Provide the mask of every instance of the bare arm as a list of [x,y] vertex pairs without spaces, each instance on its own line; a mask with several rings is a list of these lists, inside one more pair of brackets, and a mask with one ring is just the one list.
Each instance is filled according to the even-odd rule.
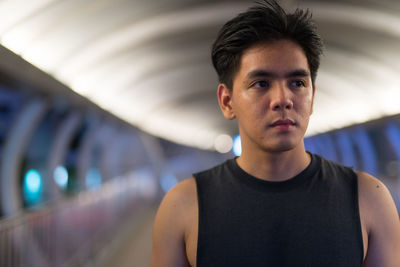
[[187,259],[185,247],[186,212],[191,198],[193,198],[190,186],[187,181],[183,181],[168,192],[161,203],[155,219],[153,233],[153,243],[151,267],[183,267],[190,266]]
[[366,256],[363,267],[400,267],[400,222],[398,213],[395,205],[390,193],[385,185],[377,179],[366,173],[359,172],[358,175],[359,180],[360,206],[366,212],[364,217],[367,233],[368,231],[368,247]]

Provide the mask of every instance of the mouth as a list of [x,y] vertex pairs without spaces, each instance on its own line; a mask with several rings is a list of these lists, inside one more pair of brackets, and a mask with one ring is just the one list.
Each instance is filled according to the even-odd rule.
[[289,130],[290,127],[295,126],[295,122],[293,120],[289,119],[280,119],[275,121],[269,126],[276,128],[280,130]]
[[280,119],[278,120],[277,120],[271,124],[271,127],[282,126],[288,125],[289,126],[293,126],[295,125],[294,121],[293,121],[290,119],[283,119],[285,120]]

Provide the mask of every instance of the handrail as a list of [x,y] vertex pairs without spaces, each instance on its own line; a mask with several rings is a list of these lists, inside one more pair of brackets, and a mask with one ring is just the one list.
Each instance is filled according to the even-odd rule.
[[153,205],[156,195],[156,180],[148,176],[143,176],[132,174],[115,178],[105,183],[99,189],[82,192],[75,196],[67,199],[42,206],[40,210],[30,210],[11,217],[0,220],[0,266],[8,267],[31,266],[29,267],[81,266],[96,257],[99,251],[106,247],[121,225],[134,214],[145,207]]

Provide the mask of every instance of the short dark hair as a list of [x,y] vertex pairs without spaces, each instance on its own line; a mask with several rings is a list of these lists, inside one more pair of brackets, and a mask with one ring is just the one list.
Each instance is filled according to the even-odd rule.
[[265,0],[250,8],[245,12],[239,14],[234,18],[227,22],[221,29],[212,47],[212,61],[218,75],[220,82],[226,84],[231,91],[233,88],[233,80],[239,68],[241,57],[244,51],[254,45],[265,42],[271,42],[281,40],[289,40],[299,45],[303,50],[306,56],[311,74],[311,79],[314,84],[316,77],[320,62],[320,57],[322,53],[323,47],[322,39],[317,32],[315,23],[312,19],[312,13],[308,10],[296,9],[293,13],[289,14],[274,0]]

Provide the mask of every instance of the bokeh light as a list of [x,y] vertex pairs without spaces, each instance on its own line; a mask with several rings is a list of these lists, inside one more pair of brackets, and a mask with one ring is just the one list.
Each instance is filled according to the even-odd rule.
[[233,151],[235,155],[236,156],[240,156],[242,151],[241,144],[241,140],[240,135],[238,135],[234,138],[233,143]]
[[229,152],[232,148],[233,144],[233,140],[232,140],[231,136],[230,136],[226,134],[221,134],[215,139],[214,146],[217,151],[221,153],[225,153]]
[[178,182],[177,178],[173,175],[171,173],[167,172],[162,175],[160,180],[161,186],[163,190],[165,193],[167,192],[178,183]]
[[67,169],[63,166],[57,166],[54,171],[53,176],[56,183],[60,188],[65,189],[67,186],[68,182],[68,178],[69,178]]
[[95,168],[91,168],[87,173],[86,178],[86,188],[89,189],[96,189],[100,187],[102,182],[101,174],[100,174],[99,170]]
[[23,186],[24,196],[26,200],[28,203],[33,204],[39,201],[42,189],[42,178],[40,174],[37,170],[31,169],[26,172],[24,179]]

